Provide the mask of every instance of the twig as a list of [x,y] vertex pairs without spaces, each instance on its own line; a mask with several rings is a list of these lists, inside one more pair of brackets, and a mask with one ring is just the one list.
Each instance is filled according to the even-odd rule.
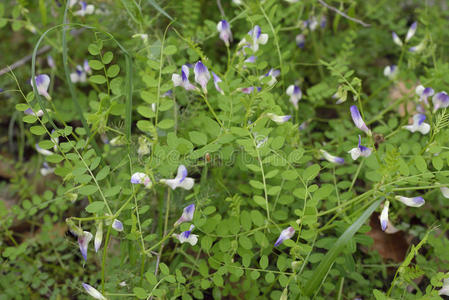
[[360,20],[349,16],[343,12],[336,8],[327,4],[327,3],[322,0],[318,0],[318,2],[327,8],[334,11],[344,17],[365,27],[370,27],[371,25],[364,22]]
[[217,1],[217,5],[220,12],[223,18],[224,18],[226,17],[222,6],[221,4],[221,0],[217,0],[216,3]]
[[[32,59],[32,54],[30,54],[15,62],[11,65],[4,68],[0,70],[0,76],[5,74],[25,64]],[[51,47],[52,46],[46,45],[40,49],[37,53],[37,55],[41,55],[49,51],[50,51]]]

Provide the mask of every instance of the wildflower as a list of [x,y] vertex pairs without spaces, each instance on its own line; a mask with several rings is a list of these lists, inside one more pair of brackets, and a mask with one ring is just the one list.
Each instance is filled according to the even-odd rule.
[[188,173],[186,168],[183,164],[178,167],[177,176],[173,179],[161,179],[159,182],[164,183],[174,190],[178,187],[180,187],[184,189],[189,190],[193,187],[194,183],[194,179],[189,177],[187,177]]
[[327,24],[327,20],[326,16],[322,15],[324,16],[321,16],[320,25],[321,28],[325,28]]
[[390,66],[386,66],[384,70],[384,76],[388,77],[390,80],[394,80],[395,79],[397,75],[399,70],[397,66],[396,65],[392,65]]
[[387,200],[384,205],[383,209],[380,216],[380,222],[382,231],[384,231],[387,229],[388,221],[388,214],[389,204],[390,204],[388,200]]
[[88,4],[84,1],[80,1],[81,9],[73,13],[75,15],[83,17],[86,15],[88,15],[93,14],[95,9],[94,5],[86,5]]
[[101,245],[103,236],[103,223],[104,222],[100,221],[97,226],[96,232],[94,240],[94,244],[95,252],[99,252],[98,251]]
[[409,48],[409,52],[415,53],[422,52],[420,51],[424,50],[425,46],[425,40],[422,41],[417,45]]
[[80,83],[86,82],[87,78],[86,72],[84,70],[80,65],[77,65],[75,71],[75,72],[70,74],[70,78],[73,83],[82,82]]
[[83,63],[83,68],[84,72],[85,72],[90,75],[91,73],[92,75],[92,72],[87,59],[85,59]]
[[401,47],[403,46],[403,44],[401,40],[395,32],[392,32],[392,36],[393,40],[394,43]]
[[181,216],[174,224],[175,227],[179,225],[184,222],[190,222],[193,218],[195,210],[195,206],[196,205],[192,204],[184,208],[183,212]]
[[111,140],[110,140],[109,144],[113,146],[121,146],[126,144],[127,143],[126,139],[124,135],[120,135],[116,137]]
[[441,190],[442,194],[445,198],[449,198],[449,188],[447,187],[440,187],[440,192]]
[[40,170],[40,172],[42,176],[46,176],[50,174],[54,173],[55,168],[51,168],[45,161],[43,164],[43,166]]
[[430,132],[430,125],[424,122],[426,118],[425,114],[417,114],[413,116],[413,123],[414,124],[410,125],[403,126],[403,128],[408,130],[413,133],[417,131],[424,135]]
[[288,121],[291,117],[291,115],[287,115],[281,116],[271,113],[267,113],[266,116],[278,124],[284,123]]
[[54,70],[55,68],[56,70],[56,65],[54,60],[52,56],[50,55],[48,55],[47,58],[47,63],[50,68]]
[[[246,88],[239,88],[238,90],[245,94],[250,94],[254,91],[255,87],[248,87]],[[256,91],[260,91],[262,89],[259,87],[255,88],[258,90]]]
[[350,110],[352,118],[356,127],[363,131],[368,135],[371,136],[371,132],[368,128],[363,120],[359,111],[356,105],[354,105],[350,107]]
[[151,188],[152,184],[152,183],[148,175],[144,173],[140,172],[136,172],[131,176],[131,180],[129,181],[133,184],[142,184],[146,187],[144,188]]
[[301,90],[298,86],[294,85],[291,85],[287,88],[286,93],[286,94],[290,96],[290,102],[294,105],[295,109],[298,109],[298,103],[301,98],[302,98],[302,94]]
[[140,136],[138,140],[139,147],[138,148],[137,152],[139,156],[142,156],[150,153],[150,149],[148,141],[146,137],[144,136]]
[[253,55],[251,56],[244,61],[246,63],[255,63],[256,61],[256,56]]
[[34,115],[36,117],[42,117],[44,114],[45,113],[41,110],[36,111],[38,112],[34,112],[30,107],[23,112],[27,115]]
[[144,34],[140,33],[139,34],[135,34],[131,37],[134,38],[141,38],[143,42],[147,42],[148,38],[148,34]]
[[210,79],[210,74],[206,66],[200,61],[199,61],[195,64],[194,71],[195,77],[195,81],[201,86],[204,93],[207,93],[207,84]]
[[260,79],[263,79],[265,77],[270,77],[270,81],[267,82],[268,85],[273,85],[277,82],[276,78],[280,75],[280,71],[279,70],[271,69],[265,75],[260,77]]
[[69,6],[70,8],[74,6],[78,1],[79,0],[69,0]]
[[187,242],[191,244],[193,246],[197,244],[198,240],[198,235],[192,234],[191,232],[194,228],[196,226],[192,225],[191,225],[189,229],[190,230],[185,231],[180,234],[173,234],[173,236],[179,240],[181,244],[185,242]]
[[217,29],[219,32],[220,39],[222,39],[227,47],[229,47],[229,44],[232,39],[232,33],[230,29],[230,24],[225,20],[220,20],[217,25]]
[[214,81],[214,84],[217,91],[223,95],[224,95],[224,93],[222,89],[220,88],[219,83],[222,82],[221,78],[218,76],[213,72],[212,73]]
[[115,230],[120,232],[123,231],[123,226],[122,222],[116,219],[115,218],[112,224],[112,228]]
[[169,90],[162,95],[164,97],[172,97],[173,93],[173,90]]
[[180,86],[187,90],[198,90],[198,88],[194,86],[194,85],[190,83],[188,78],[189,76],[189,68],[187,65],[183,65],[181,69],[181,76],[177,74],[173,74],[172,76],[172,80],[174,84],[175,88],[176,86]]
[[421,197],[420,196],[411,198],[402,196],[395,196],[396,199],[406,205],[412,207],[420,207],[425,204],[425,200]]
[[[50,78],[49,76],[45,74],[43,74],[35,76],[36,86],[36,87],[38,94],[44,96],[47,100],[51,100],[51,96],[49,95],[47,91],[50,83]],[[34,88],[34,81],[32,80],[30,81],[33,88]]]
[[435,112],[440,108],[445,108],[449,106],[449,98],[448,94],[444,91],[442,92],[436,93],[432,98],[432,102],[434,107],[433,112]]
[[417,22],[415,22],[417,21],[413,22],[408,31],[405,39],[405,42],[407,42],[414,36],[417,29]]
[[350,153],[353,160],[357,160],[359,156],[367,157],[371,155],[372,151],[370,148],[366,147],[361,145],[361,137],[359,134],[359,138],[358,147],[356,147],[347,152]]
[[445,278],[443,281],[443,285],[441,289],[440,289],[438,293],[441,297],[441,295],[449,296],[449,278]]
[[318,25],[317,17],[313,16],[307,21],[306,21],[308,26],[311,31],[315,31]]
[[80,251],[85,261],[87,261],[87,255],[88,245],[93,236],[92,235],[91,233],[87,231],[82,231],[84,232],[80,235],[78,235],[78,240]]
[[296,41],[296,45],[300,48],[304,48],[305,46],[305,35],[303,34],[298,34],[295,39]]
[[334,156],[330,154],[326,151],[322,149],[320,151],[323,157],[323,158],[332,163],[342,164],[344,163],[344,159],[339,157]]
[[308,121],[303,121],[305,122],[302,122],[298,128],[301,132],[302,131],[305,130],[308,126],[309,121],[308,123]]
[[252,44],[249,44],[245,37],[239,44],[239,45],[243,45],[244,49],[246,47],[250,47],[254,52],[258,51],[259,47],[259,44],[266,44],[268,40],[268,35],[266,34],[262,34],[261,32],[261,28],[257,25],[255,25],[253,29],[251,29],[248,33],[248,35],[250,35],[252,40]]
[[107,300],[100,292],[88,284],[84,283],[82,283],[83,286],[87,293],[91,296],[96,299],[103,300]]
[[428,101],[427,98],[434,95],[434,91],[433,89],[429,87],[425,88],[424,86],[420,85],[418,85],[415,90],[416,94],[420,97],[419,99],[420,103],[422,101],[424,101],[425,104],[428,105]]
[[281,231],[280,236],[279,236],[274,245],[276,247],[280,245],[284,241],[287,239],[289,239],[294,236],[295,230],[292,226],[289,227]]
[[39,153],[45,156],[53,155],[54,154],[53,152],[46,149],[44,149],[38,146],[38,144],[35,144],[36,150]]

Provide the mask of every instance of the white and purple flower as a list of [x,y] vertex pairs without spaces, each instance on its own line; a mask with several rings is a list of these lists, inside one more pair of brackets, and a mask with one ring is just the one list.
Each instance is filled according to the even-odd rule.
[[47,58],[47,63],[50,68],[54,70],[56,69],[56,65],[54,60],[52,56],[50,55],[48,55]]
[[99,252],[98,251],[101,245],[103,236],[103,223],[104,222],[100,221],[97,226],[96,231],[95,237],[94,240],[94,244],[95,252]]
[[82,283],[82,285],[88,294],[94,298],[100,300],[107,300],[100,292],[88,284],[84,283]]
[[213,72],[212,72],[214,83],[214,85],[216,89],[220,94],[224,95],[224,93],[220,86],[219,85],[220,82],[222,82],[221,78]]
[[112,224],[112,228],[115,230],[120,232],[123,231],[123,226],[122,222],[117,219],[114,219]]
[[54,173],[55,168],[51,168],[45,161],[43,164],[43,166],[40,170],[40,172],[42,176],[46,176],[50,174]]
[[200,61],[199,61],[195,64],[194,71],[195,77],[195,81],[201,86],[204,93],[207,93],[207,84],[210,79],[210,74],[206,66]]
[[293,85],[291,85],[287,88],[286,93],[289,97],[290,95],[290,101],[294,106],[297,111],[298,108],[298,103],[299,101],[302,97],[302,92],[299,86]]
[[178,239],[181,244],[185,243],[186,242],[192,245],[193,246],[197,244],[198,240],[198,235],[193,234],[191,233],[192,231],[195,227],[194,225],[191,225],[189,229],[190,230],[185,231],[180,234],[173,234],[174,237]]
[[189,190],[193,187],[194,183],[194,179],[189,177],[187,177],[188,173],[186,168],[183,164],[178,167],[177,176],[173,179],[161,179],[160,182],[165,184],[169,186],[172,190],[174,190],[179,187],[183,188],[184,189]]
[[[50,82],[50,78],[49,76],[45,74],[43,74],[35,76],[36,86],[36,87],[38,94],[44,96],[47,100],[51,100],[51,96],[48,94],[48,90]],[[32,80],[30,80],[31,85],[34,87],[34,81]]]
[[283,230],[282,230],[279,236],[274,245],[276,247],[278,246],[286,240],[292,238],[295,232],[295,229],[291,226],[287,228]]
[[449,278],[445,278],[443,281],[443,285],[441,289],[440,289],[438,293],[441,297],[441,295],[449,296]]
[[416,53],[418,53],[424,50],[426,45],[426,41],[424,40],[423,40],[417,45],[409,48],[409,52]]
[[351,115],[355,125],[356,125],[356,127],[363,131],[368,135],[370,136],[372,135],[370,130],[368,128],[363,120],[359,111],[356,105],[354,105],[350,107],[350,109]]
[[414,124],[410,125],[403,126],[403,128],[408,130],[413,133],[417,131],[424,135],[428,133],[429,133],[431,127],[430,126],[430,125],[424,122],[426,119],[426,115],[424,114],[417,114],[413,116],[413,123]]
[[445,108],[449,106],[449,95],[444,91],[442,92],[436,93],[432,98],[432,102],[434,107],[433,112],[435,112],[439,109],[441,108]]
[[258,51],[259,47],[259,44],[266,44],[268,40],[268,36],[267,34],[263,34],[262,35],[260,26],[256,25],[255,25],[253,29],[251,29],[248,33],[250,36],[252,40],[252,44],[250,44],[245,38],[238,44],[241,46],[243,45],[244,49],[246,47],[250,47],[254,52]]
[[255,63],[256,61],[256,56],[253,55],[249,57],[243,62],[246,63]]
[[94,5],[89,5],[84,1],[80,1],[81,9],[73,13],[75,15],[83,17],[87,15],[93,14],[95,10],[95,9]]
[[401,47],[403,46],[403,44],[401,40],[398,35],[394,32],[392,32],[392,34],[393,42],[397,45]]
[[189,78],[189,68],[187,65],[183,65],[181,69],[181,75],[177,74],[173,74],[172,76],[172,80],[175,87],[180,86],[189,91],[190,90],[194,90],[198,91],[199,90],[197,87],[190,83]]
[[420,207],[425,204],[425,200],[421,197],[420,196],[414,197],[409,197],[399,196],[395,196],[395,200],[396,199],[406,205],[412,207]]
[[260,79],[262,79],[266,77],[269,77],[270,79],[267,83],[269,86],[274,85],[277,81],[276,77],[277,78],[280,74],[280,71],[275,69],[273,69],[271,68],[266,74],[260,77]]
[[45,156],[49,156],[54,154],[53,152],[46,149],[41,148],[38,144],[35,144],[36,150],[39,153]]
[[387,200],[384,205],[383,209],[380,216],[380,222],[382,231],[386,231],[389,222],[388,218],[388,214],[389,206],[390,202]]
[[301,49],[305,47],[305,35],[303,34],[297,34],[295,38],[296,44],[300,49],[301,47]]
[[181,216],[174,224],[175,227],[179,225],[184,222],[189,222],[193,220],[193,218],[195,210],[195,206],[196,205],[192,204],[184,208],[183,212]]
[[[252,87],[240,88],[238,90],[245,94],[251,94],[254,90],[255,92],[255,87],[251,86]],[[257,87],[256,90],[258,93],[261,89],[261,87]]]
[[87,261],[87,255],[88,245],[91,240],[93,237],[93,236],[90,232],[86,231],[83,231],[83,233],[79,235],[78,236],[78,242],[80,250],[81,253],[85,261]]
[[142,184],[146,187],[144,188],[151,188],[152,184],[152,183],[148,175],[144,173],[140,172],[135,172],[131,177],[130,182],[133,184]]
[[434,95],[434,90],[430,87],[425,88],[424,86],[420,85],[418,85],[415,90],[416,93],[419,97],[419,102],[424,101],[425,104],[428,105],[428,101],[427,98]]
[[23,112],[27,115],[34,115],[36,117],[42,117],[44,114],[43,110],[39,110],[36,112],[34,112],[30,107]]
[[405,42],[408,42],[415,34],[417,29],[417,25],[418,25],[416,21],[412,23],[407,33],[405,40]]
[[358,147],[356,147],[347,152],[350,153],[353,160],[357,160],[360,156],[365,157],[371,156],[372,150],[369,148],[361,145],[361,137],[359,134],[359,138]]
[[332,163],[343,164],[344,164],[344,159],[340,157],[334,156],[330,154],[326,151],[322,149],[320,151],[323,157],[323,158]]
[[397,66],[395,65],[389,65],[384,68],[384,76],[385,76],[391,80],[394,80],[398,74],[399,70]]
[[232,42],[232,33],[230,28],[230,24],[225,20],[220,20],[217,25],[217,29],[219,32],[220,39],[222,39],[227,47],[229,46],[230,42],[231,40]]
[[73,83],[78,83],[78,82],[82,83],[86,82],[87,78],[86,72],[85,71],[82,66],[78,65],[77,65],[75,69],[75,72],[70,74],[70,78]]
[[271,113],[267,113],[266,116],[276,123],[279,124],[281,124],[286,122],[291,119],[291,115],[286,115],[282,116]]
[[447,187],[440,187],[440,190],[442,194],[444,197],[449,199],[449,188]]

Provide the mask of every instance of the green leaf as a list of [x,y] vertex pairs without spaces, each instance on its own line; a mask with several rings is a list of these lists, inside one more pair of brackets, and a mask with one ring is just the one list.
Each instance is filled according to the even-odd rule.
[[304,180],[309,181],[314,179],[318,174],[320,170],[320,166],[317,164],[313,164],[315,165],[310,166],[304,171],[303,176]]
[[91,195],[95,193],[97,190],[97,186],[95,185],[88,185],[84,186],[79,189],[79,193],[85,196]]
[[93,82],[91,83],[99,84],[103,84],[107,81],[106,80],[105,76],[101,75],[94,75],[89,77],[89,81]]
[[146,299],[148,295],[146,291],[144,291],[146,290],[140,287],[134,287],[133,290],[133,292],[138,299]]
[[262,269],[266,269],[268,266],[268,257],[265,255],[263,255],[260,260],[259,262],[260,266]]
[[35,135],[40,135],[38,136],[45,134],[47,132],[46,129],[39,125],[37,126],[33,126],[30,128],[30,132]]
[[109,64],[112,61],[113,57],[113,53],[109,51],[105,53],[102,58],[102,62],[105,64]]
[[166,119],[162,120],[162,121],[158,123],[158,127],[162,129],[168,129],[174,126],[174,120],[170,119]]
[[167,55],[172,55],[176,53],[177,51],[177,50],[176,46],[172,45],[170,45],[164,48],[164,54]]
[[146,118],[151,118],[155,117],[155,113],[149,106],[141,105],[137,107],[137,112],[141,115]]
[[383,200],[377,200],[367,208],[357,220],[350,226],[346,230],[334,244],[331,249],[327,252],[325,256],[321,261],[318,267],[313,271],[312,276],[306,283],[303,290],[304,294],[308,296],[318,293],[319,289],[324,278],[329,271],[335,261],[345,247],[350,243],[352,239],[355,234],[371,215],[376,209],[380,204]]
[[49,162],[53,163],[57,163],[61,162],[64,158],[60,155],[56,154],[52,154],[54,155],[50,155],[46,157],[46,160]]
[[98,60],[89,60],[89,66],[94,70],[99,70],[103,69],[104,66],[103,63]]
[[88,51],[90,54],[95,56],[99,54],[101,49],[98,46],[98,45],[92,43],[88,45]]
[[23,116],[22,120],[26,123],[32,124],[32,123],[36,122],[37,118],[36,116],[32,115],[25,115],[27,116]]
[[190,141],[197,145],[203,145],[207,144],[207,138],[206,134],[203,133],[198,131],[193,131],[189,132]]
[[157,10],[172,21],[174,21],[174,19],[158,5],[156,1],[152,0],[148,0],[149,3]]
[[98,173],[96,177],[97,180],[100,181],[107,177],[107,175],[108,175],[110,171],[110,167],[108,166],[106,166],[102,168]]
[[423,157],[421,156],[415,156],[414,161],[415,159],[415,164],[417,168],[420,172],[427,172],[427,165]]
[[152,132],[154,130],[154,126],[153,125],[150,121],[144,120],[139,120],[137,123],[137,128],[141,130],[141,131],[148,132]]
[[107,76],[110,78],[116,77],[118,74],[120,70],[120,67],[117,65],[111,65],[107,70]]
[[161,271],[162,274],[165,275],[169,275],[170,272],[168,266],[164,263],[160,263],[159,267]]
[[102,201],[97,201],[90,203],[85,209],[87,212],[92,213],[98,213],[102,211],[105,205],[106,204]]

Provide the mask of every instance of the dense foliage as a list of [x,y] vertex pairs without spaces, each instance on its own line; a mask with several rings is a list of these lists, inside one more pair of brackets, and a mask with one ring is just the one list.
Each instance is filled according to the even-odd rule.
[[438,299],[449,294],[448,209],[449,188],[449,97],[444,91],[449,85],[448,5],[446,1],[264,0],[219,1],[91,0],[10,0],[0,3],[1,60],[0,161],[0,299],[123,299]]

